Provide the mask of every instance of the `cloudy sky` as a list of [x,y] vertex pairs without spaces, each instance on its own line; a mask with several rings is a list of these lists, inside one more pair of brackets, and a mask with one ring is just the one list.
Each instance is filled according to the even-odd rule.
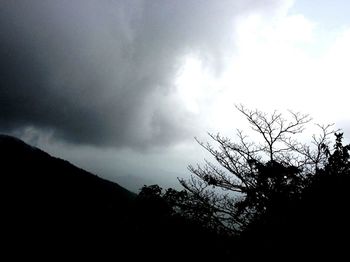
[[350,110],[347,93],[350,82],[350,32],[349,1],[343,0],[220,0],[110,0],[12,1],[0,0],[0,132],[16,135],[56,156],[64,158],[103,177],[113,180],[134,191],[144,184],[157,183],[166,186],[177,185],[176,177],[188,176],[187,165],[201,161],[205,154],[194,140],[194,136],[205,139],[207,131],[234,134],[235,128],[244,128],[244,120],[234,108],[234,104],[243,104],[250,108],[257,108],[265,111],[290,109],[310,114],[318,123],[334,123],[349,134]]

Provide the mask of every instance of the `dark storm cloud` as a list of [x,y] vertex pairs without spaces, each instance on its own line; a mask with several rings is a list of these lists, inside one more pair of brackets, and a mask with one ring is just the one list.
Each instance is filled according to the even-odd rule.
[[183,56],[190,53],[198,55],[215,70],[220,71],[226,52],[233,48],[229,33],[232,29],[234,16],[250,9],[254,4],[241,4],[249,1],[209,1],[205,0],[167,1],[92,1],[88,0],[74,1],[0,1],[0,131],[9,132],[29,127],[52,131],[55,136],[70,142],[97,145],[125,146],[136,147],[154,145],[165,145],[187,138],[192,139],[191,129],[198,124],[192,114],[182,107],[179,99],[174,94],[174,77]]

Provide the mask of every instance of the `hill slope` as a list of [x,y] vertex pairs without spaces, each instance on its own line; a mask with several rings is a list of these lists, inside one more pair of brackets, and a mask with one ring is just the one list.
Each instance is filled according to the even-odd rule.
[[[106,248],[111,245],[125,242],[130,230],[127,220],[131,204],[136,195],[132,193],[115,183],[100,178],[73,165],[66,161],[53,157],[39,149],[31,146],[16,138],[0,134],[0,180],[2,227],[2,237],[8,245],[17,247],[36,246],[41,249],[42,247],[55,249],[81,246],[101,247]],[[109,241],[111,237],[115,241]]]

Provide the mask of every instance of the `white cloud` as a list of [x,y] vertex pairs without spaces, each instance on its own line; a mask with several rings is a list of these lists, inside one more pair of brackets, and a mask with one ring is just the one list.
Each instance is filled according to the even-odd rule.
[[[225,130],[234,128],[237,122],[228,120],[230,115],[234,115],[233,103],[242,103],[248,106],[268,111],[276,109],[290,109],[312,114],[318,122],[328,122],[344,120],[350,114],[350,110],[347,106],[347,99],[346,91],[350,84],[350,78],[348,71],[350,64],[350,30],[346,29],[338,33],[338,37],[334,39],[329,39],[333,34],[318,34],[318,24],[299,14],[291,14],[283,11],[273,19],[260,13],[254,13],[246,17],[241,17],[236,25],[236,51],[224,73],[218,78],[210,81],[211,92],[206,91],[211,100],[208,104],[204,97],[201,102],[211,107],[201,107],[203,115],[210,116],[207,127]],[[202,75],[197,72],[193,74],[193,78],[187,81],[201,83],[201,79],[208,79],[207,72],[202,71]],[[318,48],[328,42],[328,48],[324,48],[322,52],[315,53],[311,51]],[[208,85],[202,89],[207,91]]]

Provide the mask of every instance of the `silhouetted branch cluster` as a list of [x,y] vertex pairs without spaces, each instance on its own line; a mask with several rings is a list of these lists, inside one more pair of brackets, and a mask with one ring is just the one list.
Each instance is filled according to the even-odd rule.
[[192,174],[189,180],[179,179],[180,183],[190,194],[193,201],[210,216],[210,223],[215,226],[234,233],[240,232],[252,221],[263,214],[282,205],[286,201],[298,198],[303,188],[307,185],[308,177],[313,176],[320,169],[324,168],[329,155],[329,136],[335,132],[331,125],[319,126],[321,133],[313,136],[311,144],[304,144],[295,139],[294,136],[303,132],[306,124],[312,119],[307,115],[289,111],[289,117],[285,118],[282,114],[276,111],[269,115],[257,110],[249,110],[242,106],[235,107],[245,116],[253,131],[263,139],[261,143],[250,142],[245,134],[241,130],[237,131],[237,142],[217,134],[209,134],[210,138],[215,142],[216,146],[196,140],[197,142],[215,158],[216,164],[206,160],[204,165],[191,166],[187,167]]
[[[350,217],[347,207],[350,201],[350,145],[343,145],[343,134],[333,129],[333,125],[317,125],[320,131],[312,136],[309,144],[298,141],[295,137],[303,132],[305,125],[311,121],[309,116],[291,112],[287,118],[276,111],[270,115],[256,110],[252,111],[241,106],[237,108],[247,119],[252,128],[260,137],[262,142],[253,142],[241,131],[237,130],[237,139],[234,141],[219,134],[208,134],[215,144],[196,141],[213,156],[216,162],[205,160],[205,164],[187,167],[192,175],[187,179],[178,179],[185,190],[179,191],[172,189],[164,190],[157,186],[144,187],[138,197],[151,200],[164,217],[176,218],[170,225],[185,236],[189,235],[194,224],[201,228],[195,232],[196,237],[189,241],[187,247],[192,248],[191,252],[195,257],[204,252],[203,243],[209,243],[209,248],[214,257],[219,254],[226,258],[233,258],[237,260],[266,259],[283,259],[285,255],[298,259],[305,254],[323,258],[323,254],[347,254],[348,242],[344,241],[350,234]],[[332,147],[330,138],[334,134],[336,139]],[[197,232],[206,232],[204,238]],[[219,237],[213,241],[214,235]],[[147,208],[147,211],[155,209]]]

